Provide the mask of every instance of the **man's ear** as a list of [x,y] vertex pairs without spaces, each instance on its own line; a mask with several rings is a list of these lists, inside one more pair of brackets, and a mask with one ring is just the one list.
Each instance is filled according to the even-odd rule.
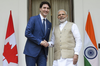
[[40,11],[41,13],[41,9],[40,7]]
[[68,15],[65,16],[68,18]]

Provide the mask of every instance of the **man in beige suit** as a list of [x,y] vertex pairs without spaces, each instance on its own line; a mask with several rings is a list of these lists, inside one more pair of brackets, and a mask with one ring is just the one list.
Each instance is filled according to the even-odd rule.
[[82,43],[79,31],[77,25],[72,22],[68,22],[67,19],[68,16],[66,11],[62,9],[61,8],[58,12],[58,17],[60,24],[54,27],[52,33],[51,41],[49,42],[47,43],[49,43],[49,47],[53,47],[54,45],[54,59],[53,66],[77,66],[78,57],[81,47]]

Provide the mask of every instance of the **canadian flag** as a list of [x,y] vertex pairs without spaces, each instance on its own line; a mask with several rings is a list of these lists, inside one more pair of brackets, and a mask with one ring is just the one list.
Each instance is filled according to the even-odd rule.
[[5,42],[3,54],[3,66],[18,66],[18,55],[16,42],[15,37],[15,33],[14,29],[12,15],[10,10],[10,14],[8,24],[6,33]]

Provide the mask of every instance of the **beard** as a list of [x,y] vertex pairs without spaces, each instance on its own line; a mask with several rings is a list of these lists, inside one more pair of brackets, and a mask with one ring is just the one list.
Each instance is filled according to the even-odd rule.
[[60,23],[62,23],[66,21],[67,19],[67,17],[65,17],[65,18],[61,20],[59,19],[58,19]]

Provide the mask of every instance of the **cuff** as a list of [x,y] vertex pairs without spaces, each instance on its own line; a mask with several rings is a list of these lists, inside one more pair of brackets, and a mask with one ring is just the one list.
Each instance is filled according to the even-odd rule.
[[49,47],[53,47],[53,46],[52,42],[48,42],[49,44],[48,48]]
[[75,54],[79,55],[78,51],[77,53],[76,51]]

